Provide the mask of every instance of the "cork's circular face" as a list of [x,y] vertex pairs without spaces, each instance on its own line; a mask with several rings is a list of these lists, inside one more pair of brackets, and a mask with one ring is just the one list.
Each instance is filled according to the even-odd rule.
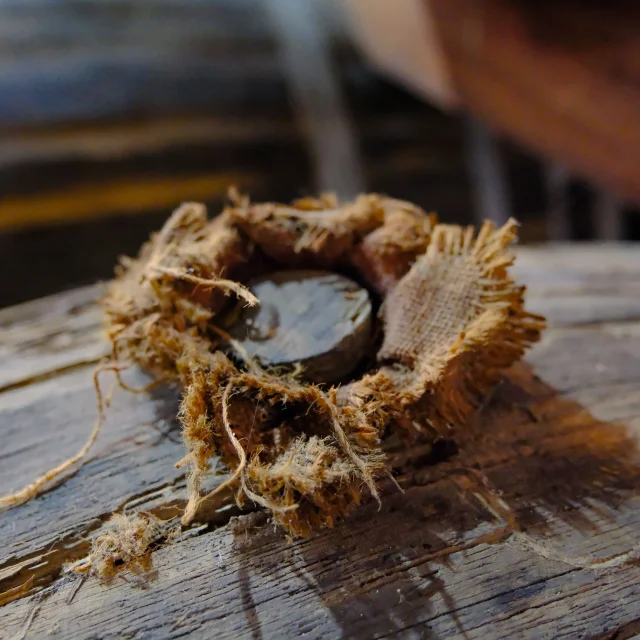
[[280,271],[247,282],[248,289],[261,301],[257,307],[245,308],[229,332],[252,358],[256,358],[263,366],[289,366],[299,363],[303,366],[303,376],[309,381],[334,383],[349,375],[361,360],[370,341],[372,304],[369,293],[355,282],[338,274],[322,271]]

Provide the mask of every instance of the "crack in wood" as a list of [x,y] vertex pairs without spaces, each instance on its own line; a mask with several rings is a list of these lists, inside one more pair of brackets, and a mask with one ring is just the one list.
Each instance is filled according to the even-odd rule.
[[104,356],[103,354],[99,357],[83,358],[68,364],[42,372],[33,375],[2,386],[0,386],[0,394],[9,392],[52,379],[64,374],[93,365],[97,365]]

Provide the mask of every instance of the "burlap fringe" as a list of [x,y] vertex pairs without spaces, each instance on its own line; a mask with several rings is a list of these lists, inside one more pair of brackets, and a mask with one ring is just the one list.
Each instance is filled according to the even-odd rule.
[[[363,490],[378,498],[377,482],[389,473],[380,443],[387,433],[398,432],[410,442],[418,435],[426,439],[465,421],[506,368],[521,357],[527,347],[538,339],[545,320],[523,310],[524,288],[516,285],[506,270],[514,260],[509,248],[517,233],[514,220],[497,230],[487,222],[475,237],[473,229],[437,224],[436,218],[411,204],[369,193],[341,206],[333,196],[297,201],[291,205],[255,204],[234,192],[232,206],[210,222],[202,205],[183,204],[141,250],[138,259],[124,259],[104,300],[112,356],[108,367],[114,370],[121,385],[120,370],[129,363],[135,362],[161,380],[173,382],[185,389],[180,412],[186,455],[177,465],[188,467],[188,502],[181,522],[188,524],[197,518],[201,504],[213,494],[201,496],[203,479],[214,456],[219,456],[232,473],[213,493],[233,484],[240,504],[247,498],[268,508],[289,534],[300,536],[343,517],[360,502]],[[220,349],[226,341],[236,352],[220,321],[227,306],[237,298],[250,305],[257,302],[241,282],[266,263],[274,266],[309,267],[356,272],[373,290],[386,297],[383,309],[385,336],[376,371],[342,387],[327,389],[304,383],[295,375],[266,371],[239,352],[235,361]],[[21,491],[2,499],[1,505],[15,506],[44,491],[51,481],[80,461],[96,438],[100,423],[81,452]]]

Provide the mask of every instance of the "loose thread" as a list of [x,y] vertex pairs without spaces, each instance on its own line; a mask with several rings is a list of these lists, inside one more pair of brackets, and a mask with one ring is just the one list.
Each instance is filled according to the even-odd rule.
[[381,502],[375,482],[365,461],[360,457],[356,453],[348,439],[345,432],[340,423],[335,406],[328,398],[325,393],[318,389],[318,397],[328,413],[337,439],[343,449],[354,464],[360,471],[365,482],[372,494],[379,504]]
[[105,371],[112,371],[116,372],[131,367],[130,363],[109,363],[98,366],[94,371],[93,380],[96,396],[98,415],[95,425],[88,439],[82,448],[74,455],[55,467],[50,469],[27,486],[20,490],[0,498],[0,510],[14,508],[31,500],[44,492],[48,484],[60,476],[78,462],[85,458],[93,444],[96,440],[104,422],[104,406],[108,405],[115,386],[112,387],[106,397],[103,397],[99,382],[99,374]]
[[176,279],[184,280],[202,286],[212,288],[219,288],[234,292],[237,296],[245,300],[248,306],[255,306],[259,302],[258,298],[245,287],[236,281],[225,279],[209,279],[200,277],[186,272],[182,272],[175,269],[158,266],[153,266],[153,270]]
[[201,496],[195,492],[190,496],[181,521],[185,526],[191,523],[196,515],[202,503],[214,496],[230,485],[236,482],[242,473],[246,465],[246,454],[232,430],[228,416],[229,400],[233,386],[233,380],[226,385],[222,398],[222,420],[225,431],[230,441],[234,447],[239,457],[239,462],[233,474],[226,480],[204,496]]

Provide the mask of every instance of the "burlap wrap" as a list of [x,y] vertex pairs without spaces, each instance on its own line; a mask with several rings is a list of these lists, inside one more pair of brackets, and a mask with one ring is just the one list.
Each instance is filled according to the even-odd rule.
[[[208,221],[203,205],[183,204],[142,249],[138,259],[125,259],[103,302],[115,361],[137,363],[157,377],[178,383],[184,390],[180,416],[187,454],[180,464],[189,466],[189,500],[182,522],[193,520],[203,499],[200,482],[217,454],[233,473],[224,484],[238,487],[238,501],[248,498],[272,510],[277,521],[292,535],[305,535],[315,528],[330,525],[359,503],[363,489],[377,497],[376,480],[389,473],[380,443],[388,433],[398,432],[409,445],[418,438],[431,439],[457,425],[462,425],[500,376],[539,337],[544,320],[523,310],[523,287],[517,286],[506,271],[514,259],[508,247],[515,238],[516,222],[510,221],[501,230],[486,222],[476,236],[473,229],[441,224],[413,204],[371,194],[341,205],[333,197],[295,201],[292,205],[252,204],[240,196],[213,221]],[[383,298],[384,341],[377,357],[377,367],[360,379],[336,388],[323,388],[265,370],[238,351],[234,361],[223,352],[230,342],[219,321],[226,306],[237,297],[255,302],[241,283],[263,267],[319,268],[355,274]]]

